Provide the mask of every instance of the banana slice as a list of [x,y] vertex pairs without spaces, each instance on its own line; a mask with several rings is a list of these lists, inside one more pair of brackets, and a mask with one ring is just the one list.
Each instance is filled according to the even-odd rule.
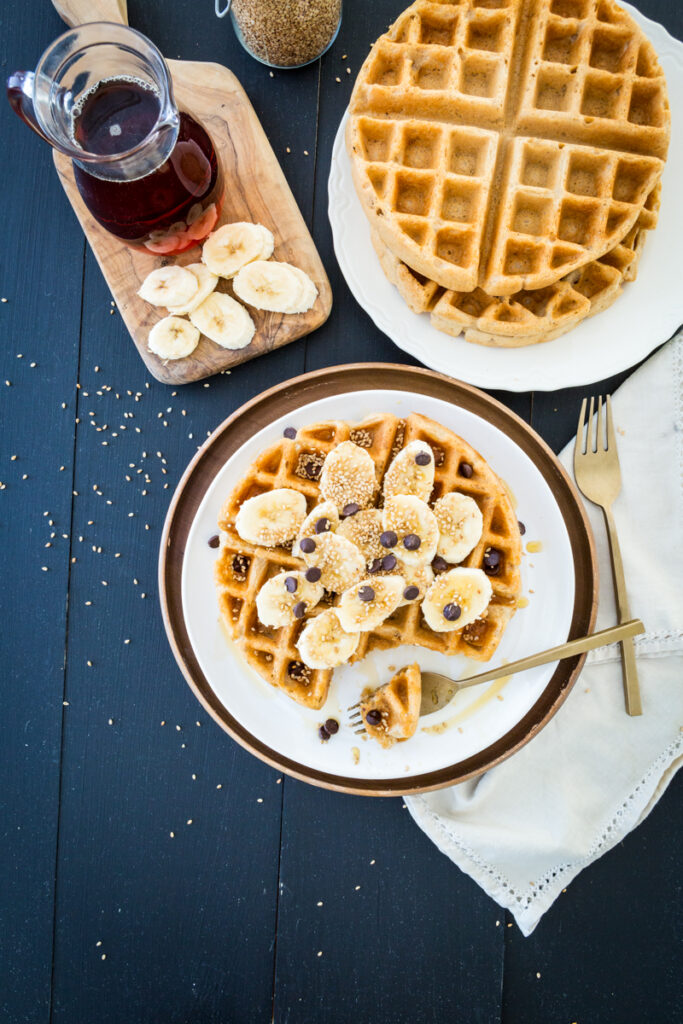
[[292,313],[300,313],[307,312],[315,304],[318,294],[318,289],[310,277],[301,269],[292,265],[288,265],[293,274],[300,280],[303,286],[303,292],[302,297],[297,307],[291,310]]
[[483,527],[482,513],[472,497],[457,492],[451,492],[438,499],[432,508],[439,527],[439,539],[436,553],[450,563],[457,564],[463,561],[475,547],[481,538]]
[[191,354],[197,346],[200,335],[199,330],[185,319],[174,316],[167,316],[154,325],[148,337],[148,349],[164,360],[173,360],[183,358]]
[[398,494],[415,496],[427,503],[433,490],[435,462],[431,447],[424,441],[418,440],[411,442],[396,455],[387,470],[384,478],[383,491],[385,500]]
[[336,532],[338,536],[344,537],[356,546],[361,552],[368,568],[389,554],[386,548],[381,545],[380,538],[383,531],[382,514],[379,509],[369,508],[347,516],[342,520]]
[[264,253],[272,254],[274,243],[273,235],[264,226],[245,222],[236,222],[224,225],[208,237],[204,244],[202,252],[202,260],[213,273],[225,278],[232,278],[243,267],[250,262],[264,258]]
[[388,548],[407,565],[416,565],[431,562],[436,552],[439,536],[439,529],[435,515],[424,501],[413,495],[395,495],[386,500],[383,512],[384,542]]
[[492,593],[491,581],[481,569],[455,568],[438,576],[430,587],[422,604],[422,612],[429,627],[436,632],[446,632],[460,630],[482,616],[485,612],[491,599]]
[[337,611],[342,628],[347,632],[359,631],[364,632],[373,630],[394,612],[400,603],[405,585],[401,576],[372,576],[361,581],[345,591],[342,595]]
[[184,268],[194,275],[198,283],[198,288],[194,296],[187,303],[176,306],[167,306],[169,314],[177,316],[188,314],[198,307],[214,290],[218,282],[218,276],[214,274],[202,263],[193,263]]
[[336,506],[328,501],[324,501],[313,508],[304,521],[300,529],[291,553],[296,557],[302,557],[299,547],[299,542],[303,537],[308,536],[315,538],[320,534],[328,532],[335,532],[339,524],[339,516]]
[[303,537],[299,542],[299,552],[308,566],[318,568],[321,572],[321,584],[330,592],[341,593],[349,588],[362,577],[365,571],[365,561],[359,550],[348,540],[332,532],[324,532],[316,536]]
[[199,288],[199,283],[196,277],[187,269],[176,265],[170,265],[165,267],[157,268],[148,274],[137,293],[144,301],[156,306],[181,306],[189,302],[197,292]]
[[307,623],[297,640],[297,647],[305,664],[312,669],[331,669],[348,662],[357,649],[360,641],[360,632],[348,633],[342,630],[336,609],[329,609],[322,612]]
[[425,563],[418,565],[408,565],[399,559],[397,570],[404,580],[404,587],[399,607],[423,601],[429,588],[435,579],[430,563]]
[[256,597],[257,616],[263,625],[271,627],[279,627],[293,624],[316,606],[323,596],[324,588],[319,582],[308,580],[305,573],[300,571],[285,571],[269,579],[261,588]]
[[213,292],[195,309],[190,314],[190,320],[201,332],[217,344],[226,349],[242,349],[250,343],[255,333],[255,326],[246,309],[230,296],[221,292]]
[[259,259],[250,263],[242,268],[235,277],[233,283],[234,292],[242,301],[258,309],[289,314],[299,312],[299,308],[304,300],[304,282],[293,271],[297,269],[286,263]]
[[303,494],[290,488],[276,488],[248,499],[241,505],[235,520],[235,526],[239,535],[243,540],[268,547],[284,544],[294,539],[306,515],[306,500]]
[[350,441],[343,441],[326,455],[320,479],[320,491],[324,498],[333,502],[342,513],[349,514],[352,507],[355,512],[371,504],[377,487],[377,482],[374,462],[365,450]]

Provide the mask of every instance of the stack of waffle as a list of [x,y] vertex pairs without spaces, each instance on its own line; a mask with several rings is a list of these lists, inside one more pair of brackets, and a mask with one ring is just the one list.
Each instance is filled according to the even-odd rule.
[[662,172],[670,138],[670,118],[665,79],[652,45],[631,17],[613,0],[416,0],[375,44],[360,71],[351,98],[347,140],[355,182],[384,271],[413,310],[429,313],[435,328],[474,342],[509,347],[549,340],[610,305],[635,273],[646,234],[656,226]]

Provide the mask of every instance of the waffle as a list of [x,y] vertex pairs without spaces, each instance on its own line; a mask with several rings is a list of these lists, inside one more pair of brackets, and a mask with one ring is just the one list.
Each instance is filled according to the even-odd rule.
[[[378,740],[383,747],[388,748],[399,742],[410,738],[415,733],[419,718],[421,698],[421,674],[419,665],[415,663],[401,669],[385,684],[363,698],[360,703],[363,722],[368,735]],[[381,720],[375,723],[366,716],[373,711],[381,715]]]
[[[309,510],[320,501],[318,478],[327,452],[343,441],[350,440],[366,450],[373,460],[380,484],[392,457],[412,440],[423,440],[431,446],[435,463],[435,480],[431,502],[454,489],[473,497],[483,514],[483,531],[480,541],[461,565],[481,569],[485,551],[492,546],[501,554],[498,574],[490,577],[494,594],[486,615],[458,632],[436,633],[427,627],[418,603],[403,605],[373,631],[361,634],[360,644],[352,660],[359,660],[374,649],[386,649],[405,643],[485,661],[492,656],[514,611],[521,586],[520,575],[521,545],[518,524],[505,487],[480,454],[450,430],[414,412],[403,421],[390,414],[377,414],[355,425],[342,421],[327,421],[300,429],[295,439],[283,438],[261,453],[225,502],[219,517],[221,547],[214,571],[221,619],[248,662],[262,677],[300,703],[316,709],[324,705],[333,671],[311,669],[304,665],[295,643],[309,616],[288,627],[268,628],[258,621],[255,598],[265,580],[282,571],[303,566],[287,547],[265,548],[243,541],[233,526],[240,507],[245,500],[278,487],[291,487],[304,495]],[[327,595],[310,614],[315,615],[336,602],[334,595]]]
[[497,297],[545,287],[612,250],[633,227],[649,193],[661,175],[670,135],[670,118],[665,80],[651,44],[633,20],[612,0],[462,0],[456,2],[416,0],[375,44],[359,73],[351,99],[347,139],[355,185],[370,223],[392,253],[412,269],[447,289],[466,293],[477,288]]
[[384,272],[414,313],[431,313],[431,323],[437,329],[453,336],[465,335],[465,341],[499,347],[518,347],[548,341],[565,333],[585,319],[607,308],[621,293],[623,283],[635,280],[640,257],[647,232],[656,226],[661,188],[658,183],[648,198],[636,224],[621,242],[608,253],[544,289],[533,291],[524,290],[507,298],[494,298],[480,289],[465,293],[449,291],[418,274],[391,253],[375,232],[370,235]]

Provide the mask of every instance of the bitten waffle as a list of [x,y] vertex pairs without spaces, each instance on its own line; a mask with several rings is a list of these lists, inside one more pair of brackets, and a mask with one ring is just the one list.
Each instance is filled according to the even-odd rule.
[[[413,412],[404,421],[390,414],[377,414],[356,425],[341,421],[322,422],[293,431],[262,452],[225,502],[220,515],[221,547],[215,570],[220,613],[225,626],[251,666],[268,682],[284,690],[293,699],[314,709],[324,705],[333,670],[306,665],[298,646],[303,632],[324,615],[338,617],[345,622],[357,612],[346,600],[352,592],[311,594],[312,608],[294,606],[303,569],[312,586],[319,586],[318,564],[305,537],[317,538],[319,555],[324,537],[357,553],[363,547],[357,573],[354,558],[343,557],[337,569],[352,572],[359,589],[392,594],[396,586],[401,603],[382,622],[358,634],[350,661],[361,660],[368,652],[406,643],[485,661],[492,656],[514,611],[520,591],[521,542],[517,520],[505,487],[481,455],[461,438],[434,421]],[[423,553],[432,542],[427,565],[398,565],[416,555],[407,533],[403,545],[387,548],[386,517],[384,528],[384,564],[379,570],[375,556],[372,517],[394,516],[397,531],[405,503],[392,460],[410,445],[411,471],[419,477],[428,452],[433,480],[423,498],[414,498],[437,531],[433,543],[425,531]],[[290,510],[301,495],[308,515],[298,540],[270,547],[244,540],[237,529],[247,501],[287,488]],[[344,455],[359,451],[374,472],[376,486],[372,498],[364,501],[365,511],[347,504],[338,515],[333,501],[322,502],[321,475],[327,456],[345,442]],[[436,631],[427,624],[420,604],[433,580],[446,582],[454,564],[462,575],[481,578],[490,597],[484,614],[454,629],[453,596],[444,597],[444,618]],[[449,502],[437,501],[459,491],[458,503],[466,505],[468,522],[477,521],[476,541],[465,557],[449,563],[436,549],[453,558],[455,547],[444,547],[439,530],[448,519]],[[286,587],[277,610],[287,616],[290,589],[292,614],[302,616],[279,626],[265,625],[258,616],[257,599],[266,582],[283,574]],[[362,529],[349,529],[357,515],[366,517]],[[342,635],[340,621],[335,620],[329,633]],[[310,512],[319,506],[317,523],[309,524]],[[340,492],[340,503],[348,498]]]
[[641,253],[648,232],[655,227],[658,216],[661,188],[659,182],[650,195],[633,228],[610,252],[567,275],[554,284],[534,291],[523,290],[506,298],[496,298],[479,289],[469,292],[455,292],[447,290],[418,274],[391,253],[376,233],[372,232],[372,241],[385,274],[414,313],[431,313],[431,323],[436,329],[455,336],[462,334],[468,342],[499,347],[519,347],[548,341],[565,333],[587,318],[607,308],[620,295],[624,283],[635,280]]
[[612,250],[634,226],[650,192],[660,178],[669,143],[670,117],[665,79],[652,46],[634,20],[612,0],[416,0],[374,45],[359,73],[351,99],[347,141],[356,188],[372,226],[389,250],[410,268],[447,289],[469,293],[477,287],[493,297],[546,287]]

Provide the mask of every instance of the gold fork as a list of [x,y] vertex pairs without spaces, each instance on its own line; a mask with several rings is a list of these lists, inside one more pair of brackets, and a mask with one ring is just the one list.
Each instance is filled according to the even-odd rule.
[[[621,476],[612,413],[610,396],[606,396],[606,441],[603,429],[603,396],[599,396],[597,406],[597,427],[593,435],[594,397],[590,399],[585,442],[584,437],[587,400],[583,399],[580,415],[574,452],[574,472],[576,481],[584,496],[603,509],[609,540],[619,618],[622,623],[630,618],[630,613],[621,554],[615,525],[612,513],[612,504],[621,491]],[[642,709],[633,638],[621,639],[622,662],[626,708],[629,715],[636,716],[642,714]]]

